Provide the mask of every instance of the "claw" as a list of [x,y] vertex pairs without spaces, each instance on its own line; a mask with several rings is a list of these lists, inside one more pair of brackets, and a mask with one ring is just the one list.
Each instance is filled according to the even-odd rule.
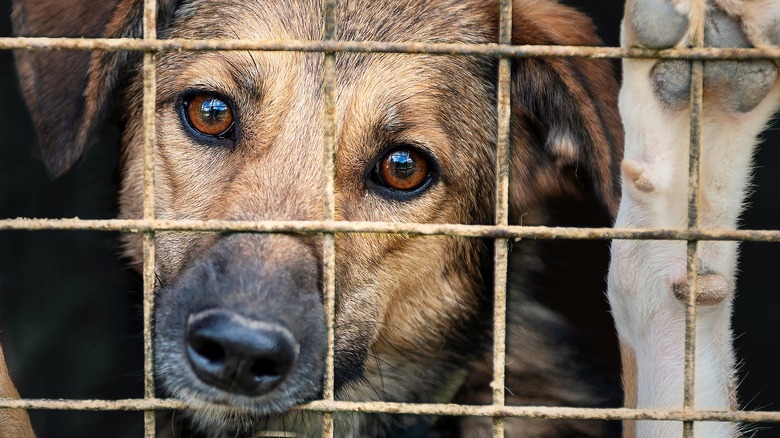
[[654,192],[656,188],[652,181],[648,177],[643,176],[644,170],[643,166],[639,163],[630,159],[624,159],[622,166],[623,171],[636,188],[641,191],[647,193]]

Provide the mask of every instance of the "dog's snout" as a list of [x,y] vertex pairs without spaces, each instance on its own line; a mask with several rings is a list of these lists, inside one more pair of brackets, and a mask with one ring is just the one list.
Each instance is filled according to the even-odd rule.
[[286,328],[277,324],[249,319],[227,310],[209,310],[193,314],[188,318],[186,346],[189,362],[194,372],[200,380],[207,384],[232,393],[253,396],[258,396],[268,393],[286,377],[294,367],[299,351],[299,346],[294,337]]

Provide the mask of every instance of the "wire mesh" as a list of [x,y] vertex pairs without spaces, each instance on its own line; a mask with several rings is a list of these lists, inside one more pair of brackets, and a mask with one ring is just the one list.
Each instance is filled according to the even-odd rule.
[[[683,421],[683,437],[692,437],[694,421],[757,422],[780,422],[780,412],[756,411],[702,411],[694,408],[697,262],[700,240],[780,242],[780,231],[704,229],[699,227],[699,170],[702,135],[703,61],[717,59],[745,60],[766,59],[780,60],[780,48],[703,48],[703,19],[694,37],[694,48],[659,50],[637,48],[528,45],[511,46],[512,0],[499,0],[500,19],[498,44],[466,44],[354,41],[336,41],[336,0],[323,0],[323,41],[205,40],[157,39],[156,0],[144,0],[143,39],[0,37],[0,49],[143,51],[144,186],[143,220],[101,220],[20,218],[0,220],[0,230],[78,230],[117,231],[143,234],[144,399],[116,400],[0,399],[0,409],[37,409],[87,411],[144,411],[144,436],[155,437],[155,411],[188,408],[183,402],[155,397],[152,340],[155,276],[155,233],[160,231],[233,232],[318,234],[323,236],[323,279],[327,327],[327,350],[323,399],[308,403],[295,409],[323,413],[323,437],[333,437],[333,413],[342,412],[493,417],[493,436],[504,436],[504,417],[559,419],[620,420],[666,420]],[[528,57],[639,58],[692,60],[688,222],[687,228],[649,228],[635,229],[510,226],[508,213],[511,59]],[[505,405],[506,294],[509,244],[515,239],[643,239],[687,241],[686,319],[684,404],[681,409],[584,408]],[[324,218],[320,221],[278,221],[156,220],[154,208],[156,52],[173,50],[242,50],[316,52],[324,54],[322,93],[324,190],[323,194]],[[495,225],[433,224],[382,222],[349,222],[336,220],[336,184],[335,163],[337,148],[335,86],[337,53],[395,53],[497,57],[498,61]],[[466,405],[336,401],[334,391],[334,346],[336,233],[370,233],[494,238],[494,325],[492,405]]]

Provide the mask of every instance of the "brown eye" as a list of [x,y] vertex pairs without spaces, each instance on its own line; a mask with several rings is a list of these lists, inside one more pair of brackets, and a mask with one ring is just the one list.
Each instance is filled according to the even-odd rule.
[[234,125],[234,117],[230,106],[223,100],[211,94],[198,94],[189,99],[186,108],[186,113],[189,124],[196,130],[203,134],[216,137],[222,137],[226,136]]
[[412,191],[422,186],[429,178],[430,171],[428,162],[425,156],[420,152],[413,149],[395,149],[386,154],[377,165],[376,171],[379,181],[384,185],[395,190],[404,191]]

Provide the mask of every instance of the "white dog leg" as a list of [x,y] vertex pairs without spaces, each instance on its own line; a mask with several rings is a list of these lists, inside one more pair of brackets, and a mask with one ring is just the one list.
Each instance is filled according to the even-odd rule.
[[[685,305],[683,300],[686,259],[686,242],[617,240],[613,243],[608,292],[624,354],[624,376],[627,405],[643,408],[683,408]],[[626,60],[619,104],[626,135],[622,198],[615,227],[687,227],[690,63],[684,61]],[[775,64],[770,61],[739,62],[706,62],[701,179],[700,226],[707,228],[735,228],[744,200],[756,138],[780,103],[780,85]],[[732,350],[730,320],[738,246],[732,242],[701,242],[700,247],[697,331],[695,408],[726,410],[734,407],[734,358]],[[657,48],[685,45],[692,19],[690,0],[635,0],[627,2],[623,36],[624,46],[640,45]],[[762,25],[745,21],[748,12],[767,20],[752,8],[762,6],[760,1],[721,0],[725,5],[708,5],[706,16],[705,45],[719,47],[746,47],[774,42],[775,35],[764,32],[762,42],[745,35]],[[626,424],[626,436],[667,438],[682,436],[682,422],[639,422]],[[709,422],[695,424],[696,437],[736,437],[737,425]],[[738,6],[742,8],[742,23],[726,13]],[[770,8],[776,19],[780,19],[780,11]]]

